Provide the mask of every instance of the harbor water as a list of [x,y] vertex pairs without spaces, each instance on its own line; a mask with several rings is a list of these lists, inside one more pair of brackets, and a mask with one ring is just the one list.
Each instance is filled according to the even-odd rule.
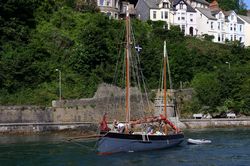
[[187,130],[185,132],[186,140],[189,138],[198,139],[208,139],[212,141],[212,144],[194,145],[188,145],[186,141],[179,146],[170,149],[142,152],[132,152],[101,156],[96,154],[95,149],[96,141],[82,141],[68,140],[68,136],[51,134],[47,135],[21,136],[0,136],[0,166],[86,166],[100,166],[110,165],[125,166],[135,165],[142,166],[161,166],[165,165],[172,166],[192,166],[196,165],[203,166],[250,166],[250,128],[234,128],[232,129],[219,129]]

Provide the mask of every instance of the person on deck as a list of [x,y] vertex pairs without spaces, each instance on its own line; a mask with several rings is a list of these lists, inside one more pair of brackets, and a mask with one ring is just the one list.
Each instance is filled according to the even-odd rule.
[[125,125],[122,123],[118,123],[117,128],[118,132],[120,133],[124,133],[125,129]]
[[105,113],[103,117],[102,122],[100,124],[100,128],[101,132],[107,132],[111,130],[108,126],[107,123],[107,119],[106,121],[107,117],[107,113]]
[[117,128],[119,122],[115,119],[113,122],[113,131],[117,131],[117,130],[118,126]]

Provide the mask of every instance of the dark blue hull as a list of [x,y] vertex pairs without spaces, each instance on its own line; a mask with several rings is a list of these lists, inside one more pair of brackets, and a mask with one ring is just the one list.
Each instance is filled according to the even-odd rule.
[[132,152],[143,151],[161,149],[169,148],[178,145],[184,140],[184,136],[182,133],[170,135],[151,135],[131,134],[125,134],[109,132],[106,135],[99,139],[98,144],[98,149],[99,154],[108,154],[120,152]]

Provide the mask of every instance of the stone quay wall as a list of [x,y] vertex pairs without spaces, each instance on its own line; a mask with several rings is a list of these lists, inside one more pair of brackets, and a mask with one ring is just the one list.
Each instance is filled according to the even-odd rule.
[[[24,106],[0,106],[0,133],[24,133],[50,131],[72,130],[83,131],[97,131],[99,123],[103,117],[104,113],[108,113],[108,120],[116,119],[122,122],[125,118],[125,113],[124,92],[122,89],[106,84],[101,84],[98,89],[93,98],[74,100],[60,100],[52,101],[52,107]],[[250,126],[250,118],[241,119],[238,118],[234,119],[181,119],[179,122],[181,128],[196,128],[219,127],[246,126]],[[131,101],[131,117],[140,118],[144,115],[153,115],[154,113],[153,103],[147,100],[146,96],[141,94],[136,88],[132,88],[131,93],[132,96]],[[178,99],[187,100],[192,97],[192,88],[187,90],[181,90],[176,92],[177,102],[177,107],[182,101]],[[142,95],[143,101],[139,100]],[[119,94],[118,96],[114,97],[114,94]]]
[[182,128],[192,129],[209,128],[216,128],[233,127],[250,127],[250,118],[222,118],[218,119],[180,119],[180,121]]
[[[108,116],[108,120],[116,119],[120,121],[124,121],[125,117],[125,113],[124,92],[120,89],[116,87],[111,87],[111,89],[116,91],[116,93],[121,94],[116,97],[114,97],[109,88],[104,86],[110,86],[105,84],[99,87],[98,90],[93,98],[82,99],[76,100],[61,100],[52,101],[52,107],[24,106],[0,106],[0,133],[7,132],[23,132],[27,131],[28,132],[32,131],[36,132],[43,131],[48,131],[73,129],[80,130],[88,129],[93,129],[97,130],[98,125],[102,118],[105,112]],[[131,117],[139,118],[142,117],[145,113],[149,115],[153,114],[153,103],[147,104],[146,105],[147,101],[145,96],[139,93],[137,89],[132,89],[131,100]],[[138,98],[142,97],[144,99],[142,101]]]

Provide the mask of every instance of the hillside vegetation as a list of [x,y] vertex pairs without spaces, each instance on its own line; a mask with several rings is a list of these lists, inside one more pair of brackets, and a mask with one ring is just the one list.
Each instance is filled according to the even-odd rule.
[[[14,1],[2,0],[0,4],[0,99],[0,105],[21,104],[50,105],[51,101],[58,98],[58,73],[55,69],[60,69],[62,73],[62,96],[66,99],[75,99],[93,96],[98,84],[103,82],[112,83],[115,70],[115,66],[122,43],[125,25],[123,20],[114,20],[102,15],[92,3],[77,3],[72,0],[48,0],[42,1],[36,0]],[[184,87],[191,87],[195,89],[197,95],[193,100],[183,104],[183,112],[191,112],[195,110],[204,110],[209,112],[222,111],[231,108],[242,113],[249,114],[250,98],[250,48],[245,48],[239,43],[215,44],[208,40],[185,37],[178,27],[171,27],[171,30],[164,30],[162,22],[142,22],[133,18],[132,23],[137,43],[143,48],[140,54],[143,73],[146,78],[148,87],[152,89],[158,88],[163,52],[163,41],[166,39],[174,88],[178,89],[181,81]],[[230,62],[230,66],[224,62]]]

